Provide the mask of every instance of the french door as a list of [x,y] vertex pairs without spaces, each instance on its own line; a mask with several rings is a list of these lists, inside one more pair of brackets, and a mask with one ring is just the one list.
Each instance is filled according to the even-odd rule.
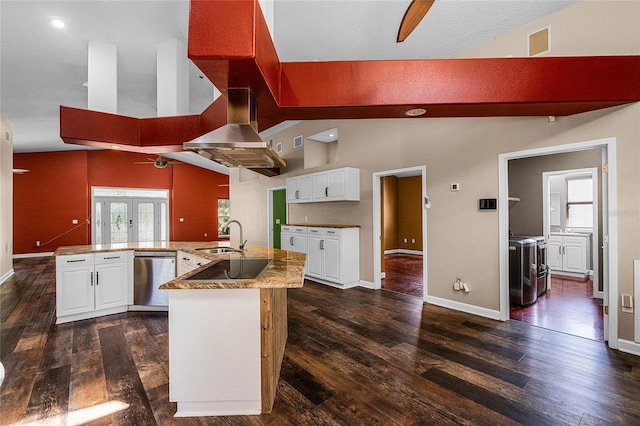
[[132,242],[168,241],[168,199],[150,198],[104,197],[94,197],[93,206],[93,227],[92,238],[94,244],[112,244]]

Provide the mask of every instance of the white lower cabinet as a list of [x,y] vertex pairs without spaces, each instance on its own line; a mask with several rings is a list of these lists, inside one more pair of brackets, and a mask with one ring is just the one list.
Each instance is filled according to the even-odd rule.
[[56,292],[57,324],[127,311],[129,305],[132,301],[132,269],[133,251],[119,251],[117,252],[104,252],[93,254],[65,255],[56,257]]
[[197,268],[211,262],[211,260],[206,258],[191,254],[184,251],[177,251],[177,267],[176,276],[180,276]]
[[563,273],[585,277],[591,268],[591,236],[587,234],[583,235],[566,235],[550,234],[547,246],[547,264],[553,271]]
[[335,228],[309,227],[308,231],[307,258],[307,265],[306,274],[309,278],[322,283],[338,286],[342,288],[349,288],[359,284],[359,228]]
[[[281,249],[283,250],[300,252],[307,254],[307,227],[303,226],[295,226],[285,225],[281,227]],[[305,264],[305,274],[307,270]]]

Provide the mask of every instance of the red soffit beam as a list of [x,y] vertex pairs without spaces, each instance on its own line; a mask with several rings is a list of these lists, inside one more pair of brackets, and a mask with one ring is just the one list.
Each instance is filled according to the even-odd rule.
[[109,149],[116,145],[127,151],[149,153],[178,152],[183,150],[182,144],[226,124],[226,100],[223,96],[213,103],[200,115],[189,115],[162,117],[137,118],[91,110],[60,106],[60,136],[65,143],[83,145]]
[[189,31],[189,56],[221,91],[229,87],[250,87],[258,99],[259,124],[262,129],[287,119],[365,118],[404,117],[404,112],[410,107],[425,107],[428,116],[446,117],[548,115],[568,115],[640,100],[640,56],[451,59],[439,60],[309,62],[280,63],[267,28],[256,0],[206,1],[192,0]]

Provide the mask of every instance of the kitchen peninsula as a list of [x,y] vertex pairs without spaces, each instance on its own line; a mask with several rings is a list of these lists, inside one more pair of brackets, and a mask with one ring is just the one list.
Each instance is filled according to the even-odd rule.
[[[271,411],[274,400],[287,337],[287,289],[303,287],[306,254],[249,245],[243,252],[218,243],[173,242],[168,243],[134,243],[104,246],[84,246],[62,247],[55,252],[56,256],[78,256],[108,252],[152,250],[172,250],[193,254],[211,261],[160,286],[169,293],[169,399],[177,404],[176,417],[254,414]],[[262,264],[255,269],[255,262]]]

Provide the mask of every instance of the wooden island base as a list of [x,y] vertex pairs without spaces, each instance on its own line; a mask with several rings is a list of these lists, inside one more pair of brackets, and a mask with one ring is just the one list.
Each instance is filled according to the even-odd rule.
[[169,291],[169,384],[170,400],[177,403],[176,417],[236,415],[248,415],[271,411],[275,397],[287,336],[287,288],[246,288],[242,289],[194,289]]

